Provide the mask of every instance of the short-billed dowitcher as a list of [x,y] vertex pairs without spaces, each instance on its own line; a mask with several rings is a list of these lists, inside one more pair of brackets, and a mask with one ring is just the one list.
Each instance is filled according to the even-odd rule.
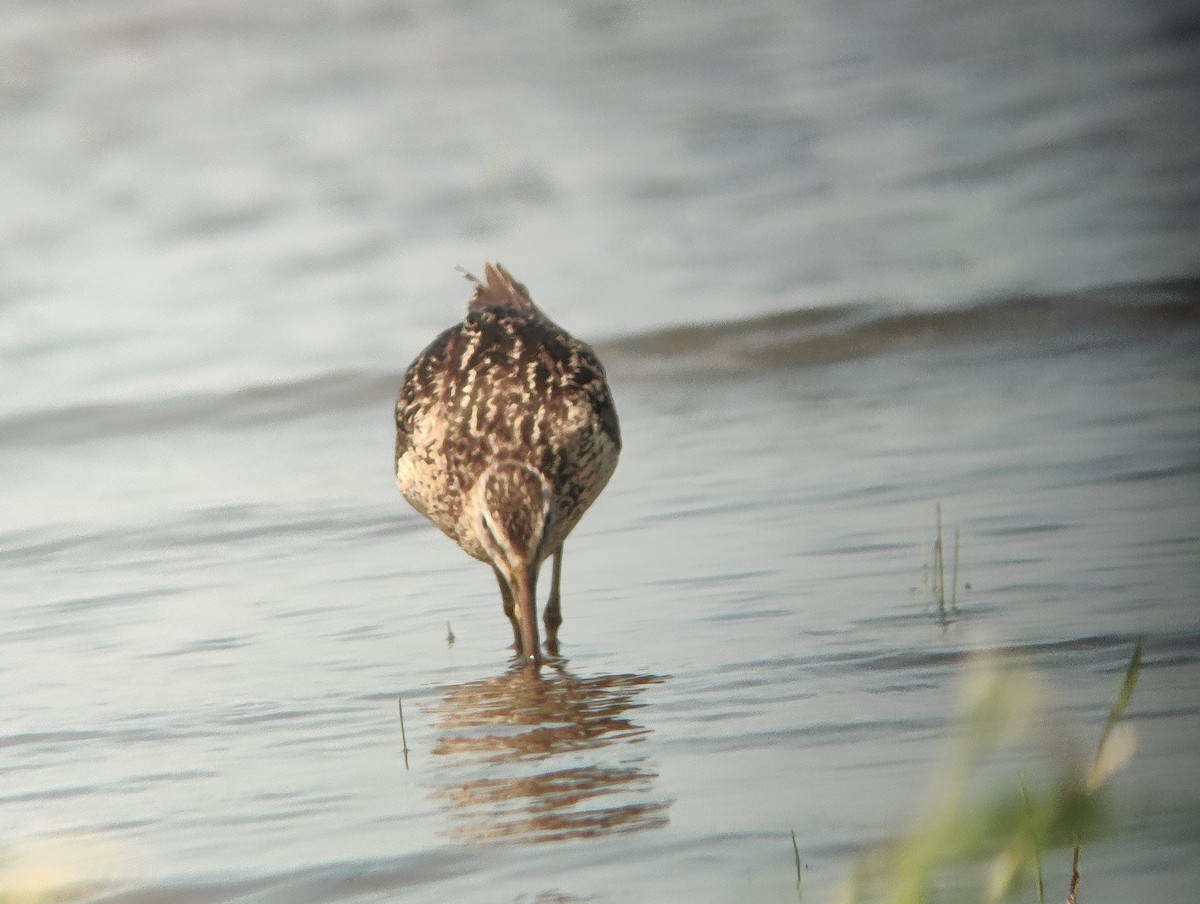
[[483,281],[470,277],[476,285],[465,319],[438,336],[408,367],[396,401],[396,481],[406,499],[470,555],[493,566],[520,657],[535,664],[541,662],[536,614],[536,585],[541,564],[553,554],[552,586],[544,612],[548,652],[557,656],[563,542],[606,485],[616,466],[621,445],[618,420],[603,367],[592,349],[550,320],[533,302],[527,290],[499,264],[486,263]]

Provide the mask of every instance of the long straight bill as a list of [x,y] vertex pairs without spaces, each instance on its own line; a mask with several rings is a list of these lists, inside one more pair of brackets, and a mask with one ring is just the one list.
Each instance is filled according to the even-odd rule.
[[512,573],[512,588],[521,635],[522,645],[522,654],[531,664],[540,665],[542,661],[537,624],[536,601],[536,571],[525,567],[519,567]]

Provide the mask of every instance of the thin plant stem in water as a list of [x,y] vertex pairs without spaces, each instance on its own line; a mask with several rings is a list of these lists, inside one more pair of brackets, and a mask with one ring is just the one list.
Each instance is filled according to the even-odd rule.
[[957,614],[957,594],[960,535],[959,528],[956,526],[954,536],[954,553],[952,563],[951,590],[951,596],[950,607],[952,612]]
[[1079,866],[1081,850],[1080,845],[1077,843],[1074,850],[1072,866],[1072,875],[1066,902],[1066,904],[1076,904],[1079,886],[1081,877],[1079,870]]
[[939,610],[944,616],[945,610],[945,578],[944,555],[942,520],[942,512],[940,502],[936,506],[936,535],[934,548],[935,564],[935,571]]
[[398,697],[398,703],[400,726],[402,738],[402,750],[406,771],[409,767],[409,748],[407,744],[406,734],[404,721],[402,697]]
[[924,570],[924,587],[927,601],[936,602],[939,621],[945,626],[958,614],[957,602],[960,548],[960,530],[956,527],[954,532],[953,551],[950,567],[950,585],[948,590],[946,577],[947,565],[947,556],[945,534],[943,524],[941,504],[936,502],[934,532],[931,553]]
[[802,863],[798,848],[798,845],[794,829],[791,829],[791,837],[795,861],[797,897],[799,900],[802,896]]

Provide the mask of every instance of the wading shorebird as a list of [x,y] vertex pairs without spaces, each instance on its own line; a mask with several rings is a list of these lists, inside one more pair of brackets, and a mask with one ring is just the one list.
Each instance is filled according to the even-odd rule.
[[542,661],[536,619],[536,585],[541,564],[553,554],[552,584],[544,615],[548,653],[558,655],[557,633],[561,621],[560,580],[563,543],[615,471],[621,445],[618,420],[603,367],[593,350],[558,326],[534,304],[527,290],[499,264],[485,263],[483,282],[467,274],[476,287],[464,320],[439,335],[407,369],[396,402],[396,482],[406,499],[470,555],[493,566],[518,655],[536,665]]

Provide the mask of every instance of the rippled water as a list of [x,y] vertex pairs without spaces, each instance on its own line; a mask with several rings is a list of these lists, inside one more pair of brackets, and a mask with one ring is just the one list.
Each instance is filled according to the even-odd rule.
[[[1141,747],[1116,785],[1126,834],[1084,848],[1087,901],[1185,900],[1200,875],[1200,703],[1200,203],[1197,21],[1188,4],[1079,0],[1050,7],[964,3],[526,4],[368,2],[250,6],[219,0],[47,4],[14,0],[0,9],[0,354],[5,376],[0,409],[0,882],[37,860],[104,902],[791,900],[793,829],[806,866],[805,899],[824,900],[859,850],[918,814],[942,752],[968,654],[994,648],[1028,658],[1085,744],[1100,730],[1136,637],[1145,637],[1147,663],[1129,715]],[[391,483],[391,399],[408,359],[462,312],[469,289],[451,269],[500,258],[557,320],[594,342],[608,366],[627,444],[616,477],[566,548],[562,663],[536,678],[508,664],[510,637],[491,577],[407,507]],[[926,598],[934,504],[961,539],[959,612],[941,621]]]

